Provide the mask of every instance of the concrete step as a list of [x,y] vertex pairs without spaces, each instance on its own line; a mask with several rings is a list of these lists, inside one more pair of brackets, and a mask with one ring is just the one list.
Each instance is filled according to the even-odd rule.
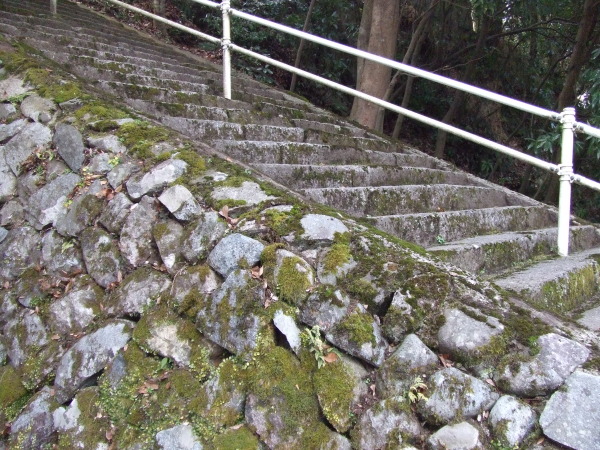
[[350,187],[303,189],[302,191],[306,196],[317,202],[322,203],[349,213],[356,216],[373,216],[392,215],[460,210],[469,210],[493,207],[515,206],[504,192],[489,188],[443,184],[434,185],[415,185],[371,187]]
[[600,289],[600,246],[585,251],[571,254],[570,256],[547,261],[543,261],[516,273],[494,280],[499,287],[513,292],[521,296],[535,307],[561,313],[568,313],[593,297]]
[[416,167],[363,166],[357,165],[324,165],[302,164],[254,164],[257,170],[279,182],[294,189],[351,187],[428,184],[450,184],[469,185],[473,184],[471,177],[462,172]]
[[248,141],[216,140],[211,143],[215,148],[235,158],[248,163],[285,164],[309,164],[313,165],[326,164],[364,164],[398,166],[431,167],[436,164],[435,160],[417,155],[402,153],[392,153],[321,144],[288,142]]
[[380,216],[372,218],[374,225],[383,230],[408,241],[413,242],[425,247],[429,247],[437,244],[439,239],[451,242],[479,235],[547,228],[557,225],[557,213],[546,206],[539,206],[515,206],[452,211]]
[[[19,14],[13,13],[9,10],[1,11],[0,17],[4,21],[26,21],[29,26],[26,30],[21,27],[23,34],[29,36],[31,30],[41,33],[54,34],[63,38],[80,38],[85,35],[86,40],[105,43],[121,43],[125,46],[131,46],[139,49],[143,48],[151,52],[156,52],[156,42],[151,38],[126,27],[119,23],[108,19],[100,15],[79,7],[77,12],[73,12],[71,16],[65,14],[56,16],[31,14],[24,18]],[[110,36],[106,32],[106,28],[111,30]]]
[[229,122],[211,121],[195,119],[190,119],[178,117],[163,116],[159,119],[163,124],[184,134],[193,138],[201,139],[206,142],[219,139],[236,140],[246,140],[302,142],[304,138],[304,131],[300,128],[285,127],[268,125],[244,124]]
[[[557,227],[544,229],[504,233],[474,237],[431,247],[427,249],[442,259],[473,273],[488,275],[501,273],[514,266],[543,256],[556,254],[557,236]],[[570,230],[570,252],[580,252],[600,245],[600,230],[592,226],[572,226]]]
[[[19,27],[21,36],[33,36],[33,32],[43,35],[54,35],[64,41],[72,39],[79,39],[86,35],[85,40],[110,44],[120,43],[124,47],[130,47],[145,50],[152,53],[157,53],[155,44],[151,39],[124,27],[120,23],[115,26],[114,22],[108,21],[100,16],[96,15],[87,22],[78,16],[68,24],[60,16],[56,19],[50,16],[39,16],[31,15],[24,18],[20,15],[10,13],[2,10],[0,17],[3,22],[18,26],[15,22],[24,21],[28,24],[28,28]],[[111,28],[111,35],[107,35],[105,29]]]
[[202,91],[186,91],[180,90],[174,91],[170,89],[158,87],[125,83],[114,81],[97,80],[94,84],[96,88],[119,97],[125,97],[129,99],[139,99],[147,101],[151,101],[170,102],[179,94],[187,96],[186,100],[194,99],[198,101],[199,96],[210,91],[209,87],[206,85]]

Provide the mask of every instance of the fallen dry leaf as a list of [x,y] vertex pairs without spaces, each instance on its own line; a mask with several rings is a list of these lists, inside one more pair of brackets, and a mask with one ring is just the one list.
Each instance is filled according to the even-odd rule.
[[329,352],[323,359],[324,361],[328,363],[332,363],[338,360],[338,355],[334,352]]
[[438,356],[442,365],[446,368],[452,367],[454,364],[450,359],[450,355],[448,354],[440,354]]
[[495,383],[491,378],[487,378],[486,380],[485,378],[485,382],[493,387],[496,387]]
[[251,277],[254,279],[259,279],[262,277],[263,273],[263,267],[261,266],[255,266],[251,268]]
[[52,340],[60,340],[60,336],[57,334],[53,335],[51,337]]

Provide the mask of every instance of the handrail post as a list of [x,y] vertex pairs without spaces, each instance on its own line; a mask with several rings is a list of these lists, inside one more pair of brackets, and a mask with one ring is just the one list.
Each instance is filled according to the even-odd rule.
[[560,181],[559,202],[558,208],[559,212],[558,223],[558,236],[557,241],[558,252],[560,256],[568,256],[569,250],[571,199],[571,186],[573,174],[574,131],[575,115],[575,108],[571,107],[567,107],[562,112],[561,122],[562,126],[561,155],[561,161],[558,172]]
[[57,15],[57,0],[50,0],[50,10],[52,15]]
[[230,52],[231,39],[230,0],[222,0],[221,6],[223,23],[222,52],[223,62],[223,94],[226,99],[231,99],[231,50]]

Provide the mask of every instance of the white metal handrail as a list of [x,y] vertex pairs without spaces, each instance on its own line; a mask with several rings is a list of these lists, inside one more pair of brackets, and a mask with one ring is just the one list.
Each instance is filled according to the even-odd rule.
[[[223,35],[221,39],[211,36],[118,0],[106,0],[109,2],[214,43],[220,43],[223,50],[223,96],[231,99],[231,51],[235,51],[288,71],[353,96],[358,97],[405,116],[481,145],[550,172],[557,173],[560,181],[558,231],[557,244],[559,256],[567,256],[569,248],[569,229],[571,202],[571,183],[577,183],[600,192],[600,183],[573,172],[574,135],[577,131],[600,139],[600,129],[575,121],[575,108],[566,108],[560,113],[552,111],[439,75],[338,43],[231,8],[229,0],[218,3],[207,0],[190,0],[196,3],[221,10],[223,18]],[[349,54],[376,62],[401,71],[409,75],[416,76],[527,112],[562,124],[561,164],[554,164],[543,160],[458,128],[348,87],[311,73],[244,48],[231,42],[231,16],[240,18]],[[52,13],[56,15],[56,0],[50,0]]]

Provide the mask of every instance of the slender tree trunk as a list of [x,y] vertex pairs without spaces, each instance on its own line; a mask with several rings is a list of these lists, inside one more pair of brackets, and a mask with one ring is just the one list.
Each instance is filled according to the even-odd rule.
[[[369,35],[371,26],[373,5],[374,0],[365,0],[364,2],[360,25],[357,40],[357,49],[368,51]],[[362,75],[365,62],[364,58],[357,58],[357,67],[356,90],[360,91],[362,87],[363,77]],[[350,115],[350,117],[354,117],[359,104],[353,103]]]
[[[564,108],[576,105],[576,87],[584,65],[589,59],[592,50],[597,39],[593,37],[597,22],[600,8],[600,0],[585,0],[583,7],[582,15],[568,69],[563,87],[558,98],[558,111],[561,112]],[[550,174],[546,179],[544,184],[548,187],[545,190],[544,201],[554,203],[558,200],[559,180],[554,174]],[[554,162],[558,163],[560,159],[560,149],[556,148],[553,153],[553,158]]]
[[[166,0],[153,0],[153,9],[154,13],[160,16],[164,17],[166,13],[166,6],[165,4]],[[164,32],[166,29],[165,25],[161,22],[155,21],[152,22],[154,22],[154,26],[162,32]]]
[[[419,53],[426,34],[425,32],[428,27],[435,8],[438,4],[440,0],[434,0],[431,5],[423,15],[414,31],[407,51],[403,59],[403,63],[409,63],[414,66]],[[415,77],[408,76],[404,91],[403,97],[401,105],[404,109],[408,106],[412,93],[412,89]],[[396,120],[392,135],[393,138],[398,138],[403,124],[404,115],[399,114]],[[397,72],[394,77],[395,79],[401,72]]]
[[[367,48],[368,52],[391,59],[395,56],[399,18],[399,0],[372,0],[372,6]],[[383,98],[391,77],[391,68],[382,65],[371,61],[366,60],[359,63],[359,79],[358,86],[361,91],[378,98]],[[355,97],[351,114],[352,119],[369,128],[375,129],[377,122],[378,112],[382,108],[372,103]]]
[[[477,60],[482,56],[484,50],[488,29],[488,22],[484,16],[481,24],[474,54],[470,60],[466,64],[463,80],[467,82],[472,78],[476,65]],[[462,91],[457,91],[449,109],[441,121],[447,124],[453,121],[461,108],[466,94]],[[435,149],[435,157],[442,159],[444,156],[447,137],[447,132],[439,130],[437,134]]]
[[[303,27],[303,31],[306,32],[309,27],[310,21],[316,0],[311,0]],[[299,45],[296,55],[294,66],[296,68],[298,68],[300,64],[301,58],[305,43],[305,39],[301,39]],[[293,73],[291,81],[289,91],[295,91],[296,86],[297,82],[297,74]]]

